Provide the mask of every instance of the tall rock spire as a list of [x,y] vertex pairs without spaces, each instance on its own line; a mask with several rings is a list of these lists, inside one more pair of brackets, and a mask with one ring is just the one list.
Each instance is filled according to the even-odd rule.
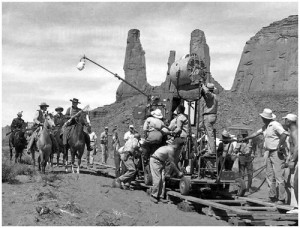
[[[201,60],[205,63],[206,69],[209,73],[210,71],[210,58],[209,47],[206,42],[206,38],[204,32],[198,29],[196,29],[191,33],[190,48],[190,54],[197,54],[200,59]],[[210,75],[207,79],[208,82],[214,83],[215,87],[217,88],[219,92],[223,91],[224,89],[218,82],[214,80],[214,78]]]
[[[147,82],[146,73],[145,52],[142,47],[140,40],[140,31],[137,29],[131,29],[128,33],[126,51],[125,55],[125,59],[123,68],[125,75],[125,80],[132,84],[138,88],[143,91],[147,90],[151,86]],[[121,101],[122,99],[136,95],[140,93],[122,81],[117,90],[116,97],[117,101]]]

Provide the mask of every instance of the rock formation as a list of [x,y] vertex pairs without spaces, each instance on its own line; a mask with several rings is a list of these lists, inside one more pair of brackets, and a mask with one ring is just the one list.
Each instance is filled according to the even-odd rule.
[[[124,64],[123,68],[125,73],[125,80],[132,84],[141,90],[145,91],[151,87],[147,82],[146,73],[145,52],[142,47],[140,40],[140,31],[136,29],[131,29],[128,33],[126,51]],[[116,97],[117,101],[121,101],[122,99],[136,95],[140,93],[130,86],[123,82],[122,81],[117,90]]]
[[[191,33],[190,48],[190,53],[193,54],[193,53],[197,54],[200,59],[201,60],[205,63],[206,69],[209,73],[210,71],[210,60],[209,47],[206,42],[206,38],[204,32],[198,29],[196,29]],[[222,86],[216,81],[215,82],[214,78],[210,75],[207,80],[207,81],[215,84],[215,86],[218,90],[218,92],[220,92],[224,90]]]
[[161,85],[161,89],[164,91],[167,91],[174,92],[176,89],[174,85],[172,83],[169,76],[169,73],[171,65],[175,62],[176,51],[172,50],[171,49],[169,56],[167,64],[168,66],[167,74],[165,82],[164,81]]
[[295,15],[273,23],[268,26],[261,29],[256,35],[246,42],[236,74],[234,82],[231,91],[235,92],[252,93],[265,92],[273,94],[284,93],[297,93],[298,89],[298,16]]

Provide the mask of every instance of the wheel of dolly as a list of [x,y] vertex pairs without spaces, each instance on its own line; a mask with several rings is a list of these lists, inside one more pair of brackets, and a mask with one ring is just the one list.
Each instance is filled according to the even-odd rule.
[[246,191],[246,186],[244,180],[241,178],[237,178],[235,181],[237,188],[237,194],[235,195],[240,196],[242,196],[240,197],[244,196],[244,195]]
[[182,177],[180,181],[180,193],[183,195],[188,195],[190,191],[191,186],[190,179],[189,179],[186,177]]
[[145,168],[144,175],[144,181],[145,185],[152,185],[152,177],[149,165],[148,164]]

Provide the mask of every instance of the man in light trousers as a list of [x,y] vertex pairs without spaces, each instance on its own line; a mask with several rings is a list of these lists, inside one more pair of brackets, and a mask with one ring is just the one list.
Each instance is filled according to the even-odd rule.
[[[264,143],[266,163],[267,165],[266,170],[267,180],[270,188],[269,193],[269,202],[277,202],[277,204],[285,204],[287,197],[285,182],[284,171],[283,167],[285,163],[285,159],[283,151],[286,138],[289,134],[283,127],[279,122],[275,121],[276,115],[272,113],[272,110],[266,108],[260,115],[264,124],[264,126],[256,132],[249,136],[243,139],[244,140],[251,139],[259,135],[263,134],[265,139]],[[279,193],[277,198],[276,183],[278,183]]]
[[184,140],[180,138],[176,138],[171,145],[163,146],[157,149],[150,158],[150,166],[153,184],[151,191],[150,200],[155,203],[159,203],[157,201],[166,202],[164,199],[165,189],[165,164],[167,160],[169,161],[171,166],[177,173],[179,177],[183,177],[183,173],[179,171],[179,170],[176,165],[179,159],[179,156],[181,148],[184,144]]
[[201,90],[201,94],[205,101],[204,109],[203,114],[203,123],[205,127],[207,135],[208,143],[208,154],[212,154],[216,153],[215,142],[214,128],[213,126],[216,122],[217,118],[218,100],[216,94],[214,94],[214,88],[215,90],[214,84],[210,83],[207,83],[207,85],[202,85]]
[[137,132],[133,138],[129,138],[126,142],[124,146],[119,149],[120,156],[123,164],[124,164],[126,172],[122,175],[119,177],[115,179],[115,185],[126,190],[130,189],[130,184],[131,182],[134,178],[136,173],[136,169],[133,158],[136,154],[137,153],[142,153],[139,141],[140,140],[140,136]]
[[105,127],[105,131],[101,133],[100,138],[100,143],[102,154],[102,163],[106,164],[107,163],[108,153],[108,127]]

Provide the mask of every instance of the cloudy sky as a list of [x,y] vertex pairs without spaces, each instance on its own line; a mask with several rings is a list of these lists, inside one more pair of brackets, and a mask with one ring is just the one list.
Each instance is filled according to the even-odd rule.
[[88,63],[84,71],[77,71],[76,65],[83,54],[123,77],[124,73],[123,68],[128,30],[135,28],[140,30],[142,47],[145,51],[147,76],[148,82],[152,85],[159,85],[165,80],[169,50],[176,50],[176,57],[179,58],[189,52],[190,33],[195,29],[202,29],[205,33],[207,42],[210,48],[211,64],[211,72],[214,78],[226,89],[230,90],[245,42],[263,27],[273,22],[298,13],[297,2],[282,2],[272,3],[246,2],[232,3],[220,2],[164,3],[156,2],[124,3],[120,2],[108,3],[100,2],[84,3],[36,2],[30,3],[2,2],[2,125],[10,124],[18,111],[23,111],[25,121],[32,121],[34,113],[39,107],[40,102],[46,102],[50,105],[49,110],[53,112],[55,107],[60,106],[66,108],[71,105],[70,99],[76,97],[81,101],[81,108],[88,104],[93,108],[114,102],[116,90],[120,82],[111,75],[93,64]]

